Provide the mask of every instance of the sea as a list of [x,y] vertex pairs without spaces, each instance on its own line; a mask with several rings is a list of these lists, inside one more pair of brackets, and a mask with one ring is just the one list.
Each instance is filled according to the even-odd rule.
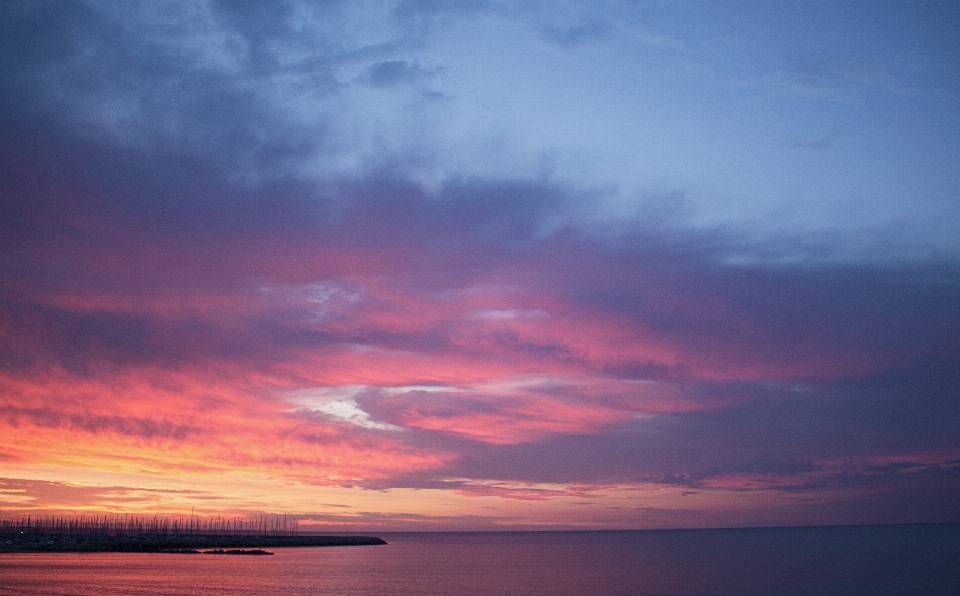
[[372,595],[383,596],[550,595],[790,595],[960,595],[960,524],[684,530],[537,532],[379,533],[388,545],[308,548],[269,548],[273,556],[113,553],[0,554],[0,595],[182,596],[187,595]]

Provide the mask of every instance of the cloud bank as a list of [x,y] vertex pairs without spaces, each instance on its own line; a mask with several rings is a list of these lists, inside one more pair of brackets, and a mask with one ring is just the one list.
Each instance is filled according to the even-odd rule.
[[[786,37],[786,58],[772,58],[767,43],[722,17],[708,33],[692,34],[712,9],[699,7],[685,19],[668,8],[480,3],[447,8],[429,3],[352,4],[173,2],[166,6],[85,2],[8,2],[3,7],[0,211],[0,454],[6,477],[0,507],[12,512],[108,506],[172,511],[200,505],[218,482],[228,488],[215,506],[245,512],[279,507],[271,492],[289,489],[291,508],[317,522],[374,527],[656,527],[702,525],[956,521],[960,448],[960,263],[955,242],[957,176],[953,168],[926,170],[955,157],[956,147],[926,159],[956,137],[957,96],[946,71],[928,62],[950,51],[935,31],[918,39],[913,62],[878,41],[893,25],[886,21],[864,32],[862,56],[830,32]],[[803,22],[859,19],[854,9],[829,16],[822,9]],[[204,484],[176,494],[146,490],[156,483]],[[907,125],[939,129],[925,136],[896,136]],[[96,477],[98,488],[78,492],[64,487]]]

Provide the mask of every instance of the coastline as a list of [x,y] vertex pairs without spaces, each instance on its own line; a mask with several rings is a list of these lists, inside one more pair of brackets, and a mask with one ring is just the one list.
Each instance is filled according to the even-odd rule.
[[273,547],[314,547],[383,545],[388,544],[383,539],[371,536],[276,536],[264,535],[242,536],[218,535],[184,535],[170,536],[144,535],[132,536],[24,534],[21,536],[3,536],[0,540],[0,553],[73,552],[120,552],[155,553],[202,549],[227,549]]

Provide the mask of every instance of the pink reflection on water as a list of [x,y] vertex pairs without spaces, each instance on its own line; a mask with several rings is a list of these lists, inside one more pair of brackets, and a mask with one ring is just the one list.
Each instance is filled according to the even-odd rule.
[[624,532],[521,532],[386,534],[387,546],[272,549],[274,557],[246,557],[158,554],[0,554],[0,593],[65,596],[96,594],[104,596],[188,596],[197,594],[248,595],[445,595],[563,595],[826,594],[951,594],[960,579],[960,560],[954,556],[960,524],[927,525]]

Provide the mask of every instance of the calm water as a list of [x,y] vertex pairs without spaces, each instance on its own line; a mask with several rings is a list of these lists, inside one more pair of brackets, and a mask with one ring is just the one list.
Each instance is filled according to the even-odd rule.
[[222,594],[227,595],[522,595],[735,595],[960,594],[960,525],[819,528],[624,532],[379,534],[389,542],[388,546],[272,549],[273,557],[249,557],[155,554],[0,554],[0,594],[87,595],[97,596]]

